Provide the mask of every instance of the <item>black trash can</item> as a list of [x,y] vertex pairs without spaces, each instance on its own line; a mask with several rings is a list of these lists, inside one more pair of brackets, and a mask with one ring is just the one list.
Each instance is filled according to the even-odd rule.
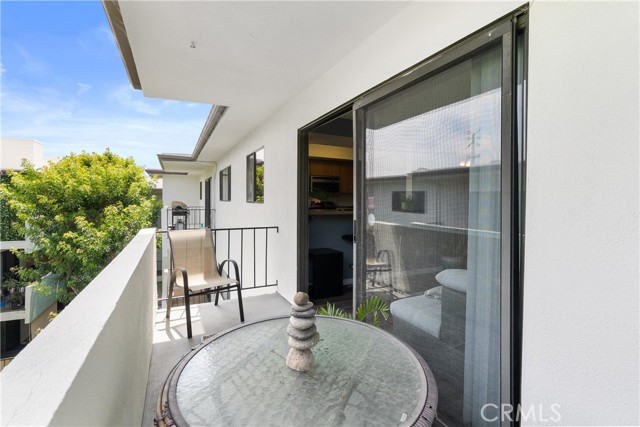
[[310,276],[313,285],[309,289],[311,299],[319,299],[332,297],[342,295],[343,273],[343,252],[328,248],[309,249],[310,261]]

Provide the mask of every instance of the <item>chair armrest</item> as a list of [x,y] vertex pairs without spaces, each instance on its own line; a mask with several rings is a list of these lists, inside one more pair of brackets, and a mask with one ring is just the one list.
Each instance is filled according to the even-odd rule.
[[188,281],[188,277],[186,269],[182,267],[178,267],[174,269],[173,268],[169,284],[174,283],[175,283],[177,278],[177,274],[180,273],[182,274],[184,291],[185,296],[189,294]]
[[384,257],[386,263],[390,263],[391,261],[391,255],[389,251],[389,250],[384,249],[382,250],[381,250],[377,253],[376,260],[380,261],[384,261],[383,260]]
[[229,259],[224,261],[219,265],[218,272],[222,277],[223,273],[224,267],[226,263],[230,263],[233,265],[235,272],[235,277],[239,284],[241,281],[238,265],[235,260]]

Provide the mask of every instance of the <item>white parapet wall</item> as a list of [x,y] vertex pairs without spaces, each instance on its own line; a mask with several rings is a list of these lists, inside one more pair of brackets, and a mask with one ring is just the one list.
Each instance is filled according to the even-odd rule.
[[156,297],[155,274],[156,262],[155,229],[143,229],[121,252],[19,355],[0,374],[2,385],[2,408],[0,422],[1,426],[36,425],[117,425],[128,426],[141,424],[151,356]]

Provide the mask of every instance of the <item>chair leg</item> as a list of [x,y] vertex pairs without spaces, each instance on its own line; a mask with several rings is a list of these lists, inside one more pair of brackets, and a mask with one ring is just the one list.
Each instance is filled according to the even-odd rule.
[[218,305],[219,293],[220,292],[219,289],[216,289],[215,294],[215,300],[214,305],[216,306]]
[[175,281],[171,280],[169,286],[167,302],[167,308],[166,319],[170,319],[170,312],[172,304],[172,298],[173,292],[174,282]]
[[239,310],[240,314],[240,318],[241,322],[244,322],[244,315],[242,298],[241,291],[241,285],[239,284],[238,283],[237,287]]
[[392,253],[390,253],[389,261],[389,265],[390,271],[389,269],[389,274],[390,286],[392,290],[393,288],[393,284],[395,283],[394,270],[394,258]]
[[185,309],[186,313],[187,329],[187,334],[188,338],[192,338],[191,316],[190,311],[190,300],[187,288],[185,288]]

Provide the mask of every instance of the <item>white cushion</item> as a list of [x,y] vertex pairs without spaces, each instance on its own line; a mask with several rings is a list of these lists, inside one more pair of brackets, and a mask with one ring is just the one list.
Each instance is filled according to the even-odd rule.
[[466,293],[467,291],[467,269],[448,269],[442,271],[435,276],[435,279],[442,285],[459,292]]
[[441,301],[430,298],[426,298],[422,295],[409,297],[397,300],[391,303],[390,310],[393,316],[404,321],[425,332],[435,337],[439,338],[441,322]]
[[442,286],[439,286],[426,290],[424,294],[425,297],[440,300],[441,298],[442,290]]

